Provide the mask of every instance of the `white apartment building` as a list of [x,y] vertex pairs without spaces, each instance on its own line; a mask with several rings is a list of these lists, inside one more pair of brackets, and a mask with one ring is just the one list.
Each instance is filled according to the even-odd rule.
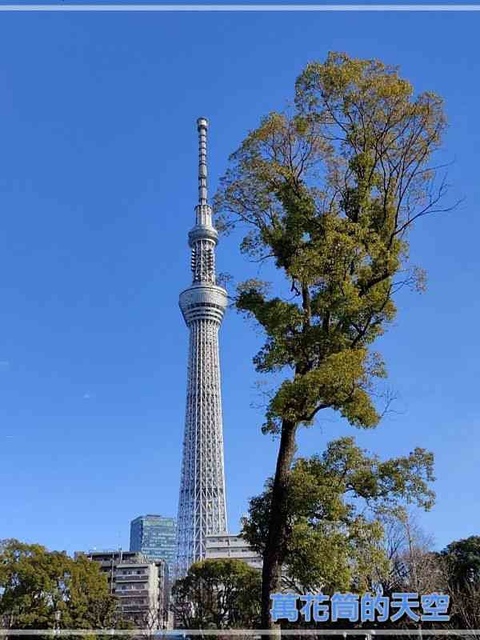
[[118,598],[120,610],[124,618],[132,621],[138,626],[154,628],[163,628],[166,607],[165,596],[165,563],[161,561],[150,561],[142,554],[138,552],[128,552],[120,551],[92,551],[85,554],[88,558],[100,565],[101,571],[107,575],[110,592]]
[[261,571],[263,562],[262,557],[250,548],[247,542],[238,535],[224,533],[206,536],[206,554],[205,559],[238,559],[243,561],[250,566]]

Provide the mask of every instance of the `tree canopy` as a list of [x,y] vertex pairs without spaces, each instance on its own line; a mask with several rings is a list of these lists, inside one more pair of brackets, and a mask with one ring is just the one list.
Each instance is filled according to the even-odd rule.
[[57,624],[59,628],[83,628],[87,629],[114,628],[116,623],[116,599],[109,592],[106,578],[97,564],[82,556],[74,560],[64,552],[50,551],[38,544],[28,544],[13,540],[7,540],[0,545],[0,619],[5,627],[15,629],[53,629]]
[[448,572],[452,583],[456,588],[464,589],[474,585],[480,589],[480,536],[471,536],[468,538],[452,542],[441,552],[441,556],[448,567]]
[[279,433],[283,420],[309,424],[321,408],[337,408],[353,425],[374,427],[380,418],[370,395],[372,381],[386,374],[381,358],[367,349],[395,316],[394,293],[405,284],[422,285],[421,272],[407,267],[408,249],[406,232],[414,220],[434,209],[444,189],[433,190],[434,169],[427,162],[440,143],[445,124],[441,99],[432,92],[414,96],[411,84],[398,76],[398,70],[376,61],[351,59],[344,54],[330,54],[326,62],[309,64],[296,82],[294,113],[270,113],[233,154],[215,201],[224,229],[243,222],[247,229],[241,248],[250,257],[273,260],[289,282],[291,291],[268,296],[268,284],[251,280],[241,284],[236,307],[255,318],[265,331],[267,341],[254,360],[258,371],[293,370],[295,377],[286,379],[270,402],[264,429]]
[[210,628],[224,629],[229,628],[253,628],[258,624],[260,608],[260,573],[241,560],[233,559],[212,560],[193,563],[186,576],[175,583],[172,592],[175,604],[176,614],[185,628],[201,629]]

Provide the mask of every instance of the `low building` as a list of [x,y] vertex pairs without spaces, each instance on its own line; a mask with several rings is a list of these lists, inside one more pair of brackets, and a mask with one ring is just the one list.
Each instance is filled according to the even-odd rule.
[[167,606],[166,599],[166,564],[163,560],[151,561],[142,554],[137,552],[129,552],[120,550],[114,551],[91,551],[82,554],[100,565],[100,570],[107,575],[110,592],[118,598],[120,611],[124,619],[129,620],[139,627],[156,629],[164,627]]
[[243,561],[250,566],[258,570],[262,570],[263,559],[259,554],[252,550],[246,541],[241,536],[226,533],[207,535],[206,542],[206,554],[205,559],[238,559]]

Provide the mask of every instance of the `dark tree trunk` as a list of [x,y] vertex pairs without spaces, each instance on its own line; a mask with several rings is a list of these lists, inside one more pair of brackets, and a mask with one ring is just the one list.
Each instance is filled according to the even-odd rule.
[[287,481],[295,450],[295,437],[297,426],[293,423],[284,421],[282,425],[281,439],[272,494],[272,499],[270,512],[269,533],[265,549],[262,576],[262,591],[261,614],[262,629],[275,629],[270,613],[271,604],[270,595],[279,589],[280,583],[287,523]]

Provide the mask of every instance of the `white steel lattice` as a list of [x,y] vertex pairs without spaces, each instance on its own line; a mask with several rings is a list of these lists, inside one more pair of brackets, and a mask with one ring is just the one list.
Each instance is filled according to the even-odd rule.
[[207,198],[206,134],[208,123],[202,118],[197,121],[199,136],[199,203],[196,208],[196,224],[189,234],[189,244],[191,248],[192,285],[180,295],[180,308],[190,332],[188,363],[187,398],[178,516],[177,541],[177,577],[184,575],[192,563],[205,557],[206,535],[227,531],[223,446],[223,434],[218,333],[227,304],[227,295],[224,289],[215,284],[215,251],[218,235],[212,224],[212,214]]

